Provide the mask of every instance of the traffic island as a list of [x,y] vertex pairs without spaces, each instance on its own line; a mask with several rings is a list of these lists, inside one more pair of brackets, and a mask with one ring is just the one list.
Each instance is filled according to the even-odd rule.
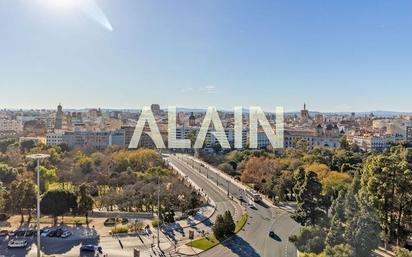
[[[231,238],[231,237],[226,238],[223,240],[219,241],[214,235],[210,235],[210,236],[203,237],[192,241],[179,248],[179,253],[187,255],[199,254],[197,253],[201,252],[206,251],[211,249],[216,246]],[[236,234],[240,232],[242,230],[246,223],[248,219],[248,213],[244,213],[241,217],[239,221],[236,222],[235,233]],[[189,253],[192,252],[192,254]]]

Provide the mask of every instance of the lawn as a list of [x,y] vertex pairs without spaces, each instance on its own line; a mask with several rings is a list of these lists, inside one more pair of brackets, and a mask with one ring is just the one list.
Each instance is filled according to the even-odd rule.
[[[81,216],[83,217],[75,216],[77,217],[69,216],[64,216],[62,221],[62,217],[60,215],[58,218],[58,222],[59,224],[63,221],[64,224],[72,224],[72,225],[76,224],[80,225],[84,225],[86,224],[86,220],[85,217]],[[48,216],[44,216],[40,219],[40,223],[45,224],[52,223],[53,221],[54,220],[50,217]],[[37,220],[35,216],[32,216],[31,223],[36,223],[36,219]],[[28,219],[28,217],[26,214],[24,217],[25,221],[29,220]],[[93,220],[89,218],[89,224]]]
[[193,241],[185,245],[199,249],[204,251],[209,249],[219,244],[219,241],[212,235],[210,236],[201,238]]
[[248,213],[244,213],[241,218],[236,224],[235,233],[238,233],[245,225],[248,219]]

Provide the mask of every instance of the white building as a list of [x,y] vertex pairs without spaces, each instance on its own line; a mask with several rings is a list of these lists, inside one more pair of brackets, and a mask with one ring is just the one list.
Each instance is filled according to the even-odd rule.
[[[176,138],[180,140],[181,139],[189,139],[189,134],[194,132],[197,138],[200,128],[198,127],[186,126],[182,125],[184,126],[178,126],[176,129]],[[217,134],[215,134],[219,132],[215,132],[214,129],[210,128],[207,132],[204,144],[204,148],[211,148],[215,145],[219,144],[219,142],[217,138]],[[225,135],[232,149],[235,147],[235,133],[234,128],[225,128]],[[246,148],[247,142],[247,130],[243,128],[242,133],[242,146]]]
[[8,119],[0,119],[0,131],[14,131],[19,133],[23,131],[23,127],[22,123],[16,120]]
[[[324,128],[320,125],[314,130],[286,129],[284,133],[284,148],[290,148],[295,147],[297,142],[300,140],[304,140],[307,144],[308,147],[314,147],[318,146],[331,148],[335,149],[340,147],[341,134],[338,127],[329,125]],[[270,148],[271,146],[270,142],[266,135],[263,131],[259,131],[257,140],[259,149]]]
[[352,137],[349,143],[350,143],[358,145],[363,151],[372,152],[381,152],[385,150],[390,148],[392,144],[401,142],[402,141],[406,138],[400,135],[356,135]]
[[63,143],[63,132],[55,132],[51,133],[47,133],[46,136],[46,144],[49,145],[53,146],[55,145],[59,145]]

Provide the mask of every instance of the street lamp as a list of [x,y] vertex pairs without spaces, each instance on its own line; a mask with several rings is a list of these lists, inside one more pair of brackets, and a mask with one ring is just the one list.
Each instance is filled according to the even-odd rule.
[[157,196],[158,208],[158,215],[159,223],[157,229],[157,243],[159,250],[160,248],[160,227],[161,223],[160,221],[161,219],[160,214],[161,216],[160,209],[160,176],[158,176],[158,192]]
[[47,154],[34,154],[26,156],[27,159],[31,161],[37,161],[37,169],[36,167],[37,173],[37,188],[38,186],[37,195],[37,257],[41,257],[40,246],[40,168],[40,160],[44,160],[49,158],[51,156]]

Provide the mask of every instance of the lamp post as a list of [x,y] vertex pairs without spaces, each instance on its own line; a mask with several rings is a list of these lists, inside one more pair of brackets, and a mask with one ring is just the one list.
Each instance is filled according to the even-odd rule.
[[161,219],[160,214],[161,216],[160,211],[160,176],[158,176],[158,192],[157,196],[158,208],[158,215],[159,223],[157,229],[157,243],[159,250],[160,248],[160,227],[161,223],[160,221]]
[[31,155],[26,156],[27,159],[31,161],[37,161],[37,165],[36,169],[37,173],[37,188],[38,186],[37,193],[37,219],[36,223],[37,229],[37,257],[41,257],[40,235],[40,169],[39,171],[40,165],[40,160],[44,160],[49,158],[51,156],[47,154],[33,154]]

